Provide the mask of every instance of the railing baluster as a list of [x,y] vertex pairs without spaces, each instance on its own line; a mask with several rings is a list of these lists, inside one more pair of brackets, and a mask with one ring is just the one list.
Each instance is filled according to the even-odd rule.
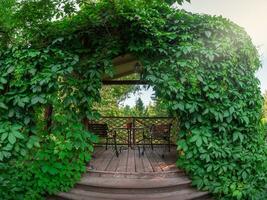
[[[136,128],[144,127],[146,132],[148,130],[152,124],[161,124],[172,123],[173,125],[171,130],[171,134],[172,142],[175,142],[177,135],[178,130],[179,132],[179,123],[177,119],[176,118],[166,117],[101,117],[98,121],[98,123],[107,123],[109,128],[111,129],[113,128],[124,127],[125,129],[118,130],[117,133],[118,134],[117,143],[121,145],[125,145],[129,146],[139,144],[137,143],[142,137],[141,130],[140,130]],[[126,126],[130,121],[132,124],[131,136],[130,141],[128,139]],[[154,140],[155,144],[157,144],[161,145],[160,141]]]

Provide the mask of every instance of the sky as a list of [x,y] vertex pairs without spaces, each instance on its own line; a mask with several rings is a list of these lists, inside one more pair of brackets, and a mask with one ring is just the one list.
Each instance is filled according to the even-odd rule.
[[[255,74],[259,79],[261,83],[261,89],[262,93],[267,90],[267,0],[191,0],[191,3],[185,3],[181,6],[176,5],[180,9],[184,9],[191,12],[196,13],[203,13],[213,15],[222,16],[229,19],[245,29],[252,39],[253,43],[257,48],[259,52],[261,58],[262,64],[262,68]],[[140,96],[146,106],[151,102],[151,95],[153,94],[153,90],[151,88],[148,90],[142,90],[139,95],[132,95],[122,104],[133,106],[137,98]]]

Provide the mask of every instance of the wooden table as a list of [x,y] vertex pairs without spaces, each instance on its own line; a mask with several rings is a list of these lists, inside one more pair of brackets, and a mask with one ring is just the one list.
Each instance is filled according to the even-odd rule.
[[118,130],[125,130],[127,131],[127,135],[128,147],[129,149],[129,147],[133,149],[134,148],[135,148],[136,143],[135,138],[136,140],[135,135],[136,130],[142,130],[144,134],[144,132],[145,128],[143,127],[130,127],[132,128],[126,127],[115,127],[111,129],[115,131]]

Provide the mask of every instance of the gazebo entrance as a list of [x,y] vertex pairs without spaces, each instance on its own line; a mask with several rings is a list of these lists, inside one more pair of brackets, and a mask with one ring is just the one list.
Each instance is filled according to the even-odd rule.
[[[107,147],[113,148],[117,156],[123,151],[131,149],[138,150],[139,157],[144,154],[145,150],[149,148],[153,150],[154,146],[162,150],[162,156],[165,156],[170,150],[172,146],[173,149],[176,142],[177,132],[179,128],[179,124],[178,119],[174,117],[150,116],[108,116],[107,118],[105,111],[100,119],[96,120],[85,119],[84,123],[88,130],[100,136],[101,140],[98,145],[104,145]],[[143,78],[143,67],[140,61],[130,54],[127,54],[120,56],[113,59],[113,77],[105,73],[102,78],[103,87],[129,86],[146,85],[150,84]],[[136,76],[130,76],[136,74]]]
[[[176,167],[177,154],[176,142],[179,129],[179,120],[175,117],[155,117],[131,116],[123,117],[119,116],[107,117],[102,117],[97,120],[84,119],[85,126],[92,132],[100,136],[101,140],[95,147],[95,152],[87,166],[87,171],[73,189],[67,193],[60,193],[52,199],[71,199],[114,200],[149,199],[172,200],[209,200],[211,196],[206,192],[200,192],[191,187],[191,182],[186,176],[184,172]],[[115,75],[111,78],[105,74],[102,81],[104,85],[118,85],[147,84],[146,80],[122,80],[121,77],[134,73],[142,73],[142,67],[139,61],[136,61],[132,55],[125,55],[114,59],[114,65]]]

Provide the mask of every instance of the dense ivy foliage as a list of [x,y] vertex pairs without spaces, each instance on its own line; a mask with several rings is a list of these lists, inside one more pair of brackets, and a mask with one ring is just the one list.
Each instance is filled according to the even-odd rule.
[[263,110],[264,114],[263,112],[263,117],[267,119],[267,91],[265,91],[264,96],[264,105]]
[[266,136],[267,138],[267,91],[265,91],[264,96],[264,100],[263,115],[263,119],[262,119],[265,130]]
[[[78,63],[78,57],[55,48],[47,48],[42,50],[30,49],[22,49],[15,47],[4,51],[1,55],[0,82],[1,95],[0,106],[1,124],[0,122],[1,144],[0,158],[1,162],[0,168],[1,172],[1,199],[38,199],[44,191],[51,193],[67,187],[71,187],[75,181],[79,180],[81,172],[85,172],[85,164],[90,158],[90,154],[93,150],[92,142],[96,142],[96,137],[85,131],[80,121],[83,110],[82,105],[86,99],[82,96],[83,88],[79,88],[79,81],[73,79],[72,71],[73,66]],[[48,105],[54,105],[53,125],[50,131],[45,128],[44,107]],[[94,91],[85,93],[97,97]],[[88,80],[88,85],[95,80]],[[73,82],[77,84],[76,88]]]
[[[92,108],[94,102],[100,101],[101,75],[106,74],[112,75],[112,58],[127,53],[133,54],[142,62],[144,69],[143,78],[149,81],[155,87],[158,97],[162,99],[175,116],[180,118],[181,130],[178,134],[179,139],[177,143],[179,152],[178,166],[184,169],[199,189],[209,190],[219,199],[262,199],[267,180],[266,145],[260,121],[261,117],[262,99],[259,88],[259,82],[254,75],[260,64],[257,52],[248,36],[242,28],[223,18],[189,13],[171,8],[169,4],[174,1],[148,0],[136,0],[66,1],[61,0],[55,1],[15,1],[10,0],[6,10],[1,6],[0,13],[5,13],[5,21],[0,21],[1,32],[0,83],[0,131],[1,135],[0,146],[0,195],[0,199],[38,199],[45,194],[69,189],[79,179],[93,150],[92,143],[98,139],[85,130],[81,123],[84,118],[94,119],[99,116]],[[43,116],[44,110],[53,105],[52,126],[47,126],[49,118]]]

